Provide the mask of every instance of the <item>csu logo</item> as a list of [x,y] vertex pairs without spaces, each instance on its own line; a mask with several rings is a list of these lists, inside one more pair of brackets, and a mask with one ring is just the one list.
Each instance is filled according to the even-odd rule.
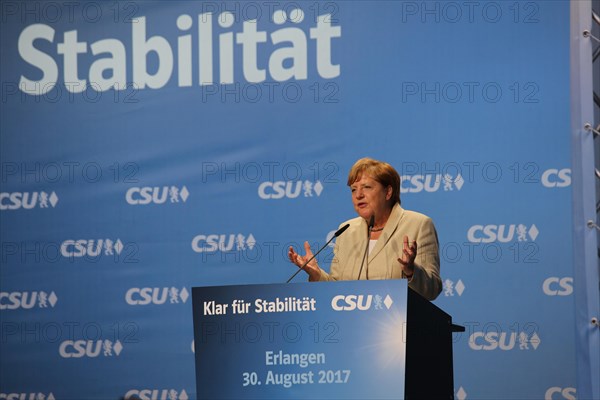
[[500,242],[505,243],[513,241],[516,237],[517,241],[521,242],[525,242],[530,239],[535,241],[540,232],[535,225],[528,226],[523,224],[516,224],[506,225],[502,225],[474,225],[470,227],[467,233],[468,241],[474,243],[485,243]]
[[571,169],[566,168],[564,169],[549,169],[544,172],[541,177],[541,181],[543,186],[550,188],[561,188],[570,186],[571,182]]
[[530,335],[525,332],[516,333],[518,332],[483,332],[479,331],[473,333],[469,338],[469,347],[474,350],[485,350],[489,351],[498,349],[503,350],[512,350],[518,346],[519,350],[536,350],[541,342],[540,338],[535,332]]
[[92,239],[93,240],[67,240],[62,243],[60,248],[62,256],[67,257],[82,257],[87,256],[94,257],[102,255],[111,255],[120,254],[123,249],[123,243],[118,239],[114,241],[110,239],[100,239],[96,240]]
[[235,250],[237,251],[246,250],[252,250],[257,242],[251,232],[248,236],[239,233],[237,234],[212,234],[206,235],[202,234],[194,237],[191,244],[193,251],[198,253],[219,251],[223,252]]
[[10,193],[4,192],[0,193],[0,211],[5,210],[14,210],[22,208],[24,209],[43,208],[55,207],[58,201],[58,197],[54,191],[49,194],[43,191],[41,192],[16,192]]
[[0,292],[0,310],[31,309],[35,307],[42,308],[54,307],[57,301],[57,297],[54,291],[49,294],[43,291],[36,291],[32,292]]
[[320,181],[312,182],[307,180],[305,181],[286,181],[264,182],[259,185],[258,192],[259,197],[263,199],[275,199],[290,198],[290,199],[299,197],[301,194],[305,197],[319,197],[323,190],[323,186]]
[[557,277],[548,277],[543,283],[542,287],[545,294],[549,296],[567,296],[573,293],[573,277],[565,277],[561,278]]
[[53,393],[48,393],[47,395],[43,393],[37,392],[39,393],[0,393],[0,400],[55,400]]
[[174,389],[143,389],[139,390],[133,389],[127,392],[124,397],[124,400],[134,399],[145,400],[188,400],[189,398],[185,390],[178,391]]
[[133,187],[128,190],[125,197],[128,204],[135,205],[146,205],[151,203],[158,204],[163,204],[167,202],[167,200],[171,203],[186,202],[189,196],[189,192],[185,185],[180,188],[173,186],[164,186],[162,187]]
[[418,175],[406,175],[401,177],[401,185],[400,189],[401,193],[418,193],[423,191],[430,192],[435,192],[443,188],[444,191],[452,191],[456,190],[460,191],[465,181],[459,173],[455,178],[449,174],[442,175],[440,174],[430,174],[424,175],[420,174]]
[[462,296],[462,294],[466,288],[464,284],[461,279],[455,282],[449,279],[445,279],[443,283],[444,295],[444,296],[448,297],[452,297],[456,294],[458,294],[458,296]]
[[126,292],[125,299],[129,305],[147,305],[151,304],[160,305],[167,303],[167,299],[170,304],[177,304],[186,303],[189,296],[189,293],[185,287],[181,289],[174,287],[154,288],[146,287],[144,288],[131,288]]
[[331,305],[332,309],[336,311],[352,311],[357,310],[364,311],[369,310],[373,305],[375,310],[382,310],[384,305],[388,310],[394,302],[389,295],[386,295],[385,299],[380,295],[337,295],[332,298]]
[[549,387],[545,394],[544,400],[557,400],[561,399],[572,400],[576,400],[576,388],[570,387],[565,388],[557,387]]
[[71,340],[67,340],[62,342],[59,347],[59,353],[62,358],[80,358],[84,357],[95,358],[101,355],[106,357],[119,356],[124,347],[118,339],[115,343],[109,340],[79,340],[75,341]]

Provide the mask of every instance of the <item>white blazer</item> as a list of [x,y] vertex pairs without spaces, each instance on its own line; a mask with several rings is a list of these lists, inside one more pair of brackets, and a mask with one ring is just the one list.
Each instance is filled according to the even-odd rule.
[[417,245],[417,253],[414,263],[415,270],[409,286],[427,299],[432,300],[438,296],[442,289],[442,282],[440,276],[439,244],[436,231],[431,218],[419,213],[403,209],[399,204],[395,204],[389,218],[374,247],[365,261],[362,272],[359,278],[359,272],[367,244],[368,227],[366,221],[360,217],[349,220],[340,225],[350,224],[349,228],[337,238],[334,250],[334,256],[329,273],[322,270],[319,281],[370,279],[374,280],[389,279],[400,279],[405,277],[398,259],[403,256],[403,238],[406,234],[411,242],[416,239]]

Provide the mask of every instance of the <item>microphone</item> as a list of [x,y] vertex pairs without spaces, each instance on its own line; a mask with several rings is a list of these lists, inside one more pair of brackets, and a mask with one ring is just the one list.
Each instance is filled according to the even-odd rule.
[[309,262],[313,260],[319,253],[329,245],[333,239],[341,235],[343,232],[349,228],[350,224],[346,224],[335,232],[333,236],[326,242],[324,246],[323,246],[307,261],[285,282],[288,283],[302,270],[307,266]]
[[[363,266],[365,262],[367,255],[370,243],[371,232],[373,227],[374,227],[375,219],[374,215],[372,215],[369,222],[368,227],[368,236],[367,243],[361,264],[358,277],[359,281],[362,273]],[[368,265],[368,260],[367,263]],[[367,277],[368,280],[368,275]],[[368,274],[368,270],[367,273]]]

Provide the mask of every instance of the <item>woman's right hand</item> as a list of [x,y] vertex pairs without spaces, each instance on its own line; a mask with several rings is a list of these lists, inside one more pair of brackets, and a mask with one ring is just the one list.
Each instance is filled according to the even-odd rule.
[[[305,255],[303,256],[295,252],[294,248],[291,245],[288,251],[288,256],[291,262],[298,266],[300,268],[310,259],[313,257],[313,254],[309,244],[306,240],[304,243]],[[316,259],[312,259],[304,268],[304,270],[309,276],[309,281],[316,281],[320,279],[321,271],[317,263]]]

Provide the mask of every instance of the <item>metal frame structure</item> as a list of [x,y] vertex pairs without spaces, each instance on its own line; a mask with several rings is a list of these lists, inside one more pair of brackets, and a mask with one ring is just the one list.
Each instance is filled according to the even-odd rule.
[[600,326],[600,287],[598,233],[598,214],[600,203],[597,203],[600,176],[599,157],[595,154],[597,146],[595,138],[599,135],[599,125],[594,122],[594,107],[600,107],[600,100],[594,90],[594,64],[599,64],[598,55],[600,51],[596,48],[600,43],[597,33],[599,21],[598,14],[592,11],[592,1],[571,1],[571,121],[572,166],[573,218],[573,254],[575,301],[577,377],[577,397],[584,399],[600,399]]

